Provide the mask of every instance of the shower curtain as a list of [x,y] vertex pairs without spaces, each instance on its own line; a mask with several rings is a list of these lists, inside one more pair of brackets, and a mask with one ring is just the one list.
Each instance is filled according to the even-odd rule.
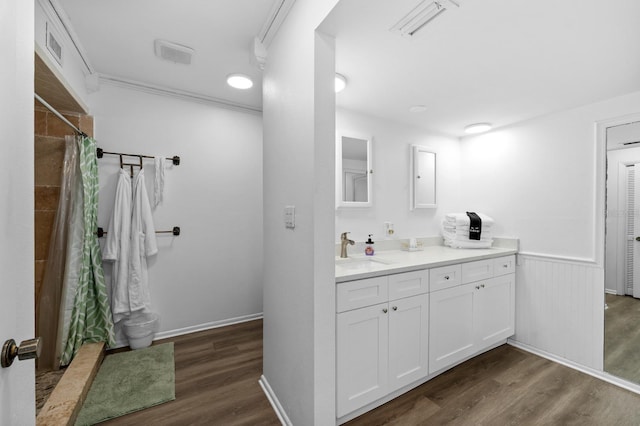
[[82,175],[83,199],[83,213],[84,235],[81,253],[75,253],[81,256],[80,272],[74,299],[68,331],[68,335],[61,357],[61,365],[67,365],[84,342],[105,342],[109,346],[113,346],[115,342],[114,328],[109,305],[102,265],[102,257],[96,234],[97,226],[98,193],[99,189],[96,150],[96,143],[94,139],[87,137],[78,137],[80,168]]
[[[100,249],[96,235],[97,225],[98,187],[96,144],[93,138],[67,136],[66,149],[60,200],[50,247],[51,268],[47,265],[41,301],[41,310],[39,320],[40,330],[47,332],[47,336],[56,335],[54,356],[48,356],[46,361],[54,363],[53,367],[69,364],[83,343],[104,341],[109,347],[115,344],[114,329],[106,290]],[[45,316],[43,310],[56,310],[56,315]],[[47,349],[53,346],[49,337]],[[50,326],[45,325],[46,320],[52,322]]]
[[61,344],[64,326],[68,321],[65,317],[66,307],[72,306],[72,301],[67,301],[66,293],[74,291],[78,276],[80,263],[78,256],[67,255],[75,252],[77,247],[81,247],[84,230],[82,219],[82,189],[81,174],[78,157],[79,153],[76,137],[68,135],[65,140],[65,152],[62,168],[60,192],[57,210],[52,229],[49,249],[43,282],[41,288],[36,327],[36,334],[42,338],[42,350],[37,362],[39,370],[59,369],[60,365]]

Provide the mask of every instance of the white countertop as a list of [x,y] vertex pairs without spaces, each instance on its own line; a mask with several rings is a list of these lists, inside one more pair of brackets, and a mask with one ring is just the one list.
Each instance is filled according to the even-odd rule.
[[385,275],[445,266],[453,264],[505,256],[517,253],[517,248],[502,248],[494,247],[486,249],[456,249],[439,245],[425,246],[423,250],[410,252],[401,250],[390,250],[376,251],[370,262],[357,262],[358,258],[364,260],[369,257],[362,254],[356,254],[347,256],[358,263],[339,265],[340,258],[336,257],[335,277],[337,283]]

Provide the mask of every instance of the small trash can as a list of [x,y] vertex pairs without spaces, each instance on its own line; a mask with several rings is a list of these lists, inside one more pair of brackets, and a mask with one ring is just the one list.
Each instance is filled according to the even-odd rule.
[[150,346],[153,340],[154,336],[158,329],[159,315],[155,313],[141,313],[137,314],[134,314],[129,318],[125,320],[123,324],[124,332],[128,339],[130,348],[133,349],[140,349]]

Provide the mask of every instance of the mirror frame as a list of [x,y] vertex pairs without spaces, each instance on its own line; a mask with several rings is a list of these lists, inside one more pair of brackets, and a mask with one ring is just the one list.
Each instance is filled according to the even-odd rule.
[[[437,208],[437,153],[426,147],[419,145],[410,145],[410,210],[421,209],[426,209]],[[433,199],[433,203],[418,203],[416,199],[416,181],[419,177],[416,175],[417,167],[418,154],[423,152],[426,153],[433,154],[434,158],[434,167],[432,179],[433,183],[433,191],[434,195]]]
[[[336,136],[336,208],[351,208],[372,207],[372,176],[373,172],[372,167],[372,137],[368,136],[364,136],[349,132],[338,132]],[[367,202],[348,201],[344,201],[343,186],[342,150],[342,141],[343,137],[354,139],[358,139],[366,141],[367,153],[367,166],[366,170],[367,180]]]

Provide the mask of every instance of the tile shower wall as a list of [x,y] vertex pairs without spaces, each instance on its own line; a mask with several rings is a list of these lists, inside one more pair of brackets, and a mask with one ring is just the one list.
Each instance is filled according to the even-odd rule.
[[[47,261],[51,234],[58,204],[65,147],[65,135],[73,134],[69,127],[53,114],[36,103],[35,109],[34,166],[35,226],[35,302],[37,314],[40,293]],[[69,113],[63,115],[73,124],[89,135],[93,135],[93,120],[91,116]]]

